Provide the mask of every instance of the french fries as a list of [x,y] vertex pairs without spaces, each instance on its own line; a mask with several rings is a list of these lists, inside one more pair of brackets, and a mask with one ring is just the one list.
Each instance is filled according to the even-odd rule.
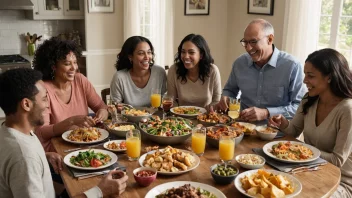
[[254,196],[260,198],[279,198],[284,197],[289,194],[291,194],[294,192],[294,188],[292,187],[290,182],[283,176],[279,174],[280,175],[275,175],[264,170],[258,170],[258,172],[240,179],[241,183],[242,183],[242,187],[249,195]]

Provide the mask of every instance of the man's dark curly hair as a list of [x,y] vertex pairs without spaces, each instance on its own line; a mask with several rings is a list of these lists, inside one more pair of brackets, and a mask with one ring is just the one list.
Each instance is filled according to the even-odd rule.
[[176,71],[178,80],[180,78],[181,78],[181,82],[187,83],[186,75],[188,70],[185,67],[181,59],[181,57],[182,47],[185,42],[189,41],[196,45],[200,51],[200,54],[202,57],[199,62],[199,76],[200,80],[204,83],[206,77],[209,77],[210,69],[212,63],[213,65],[214,61],[210,53],[210,50],[206,41],[201,35],[191,34],[189,34],[183,39],[178,47],[178,52],[176,53],[174,61],[175,61],[177,67]]
[[42,72],[43,76],[43,80],[52,80],[53,71],[52,67],[57,65],[58,61],[65,60],[67,55],[72,51],[75,55],[77,59],[81,57],[82,53],[81,48],[73,41],[63,41],[56,37],[52,37],[52,38],[43,42],[36,51],[33,61],[33,65],[35,70]]
[[[352,98],[352,73],[350,69],[347,61],[345,57],[340,53],[334,49],[326,48],[327,49],[322,49],[314,52],[310,54],[307,58],[305,62],[312,63],[313,67],[321,72],[323,76],[330,76],[330,81],[329,85],[332,92],[335,96],[342,98]],[[310,96],[306,94],[303,99],[307,99],[307,102],[303,104],[303,114],[307,114],[308,110],[320,96]]]
[[25,98],[27,98],[33,101],[35,100],[35,95],[39,93],[39,91],[35,85],[38,81],[42,79],[42,74],[38,71],[32,69],[24,68],[20,68],[18,69],[8,70],[0,75],[0,107],[4,110],[6,117],[17,112],[17,107],[20,102]]
[[115,66],[117,70],[117,71],[125,69],[130,70],[133,66],[133,65],[130,61],[128,56],[130,55],[132,56],[138,44],[142,42],[147,42],[149,45],[152,52],[152,60],[149,64],[150,68],[154,65],[154,56],[155,56],[154,52],[154,48],[152,44],[149,39],[146,38],[141,36],[132,36],[125,41],[122,47],[121,51],[117,56],[117,60]]

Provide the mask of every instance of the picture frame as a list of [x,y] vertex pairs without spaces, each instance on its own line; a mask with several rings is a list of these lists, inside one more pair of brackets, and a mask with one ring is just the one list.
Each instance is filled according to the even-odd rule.
[[273,15],[274,13],[274,0],[248,0],[248,4],[247,11],[248,14],[267,15]]
[[184,11],[184,15],[209,15],[210,11],[210,0],[185,0]]
[[114,12],[114,0],[88,0],[88,12],[91,13],[108,12],[106,13],[113,12]]

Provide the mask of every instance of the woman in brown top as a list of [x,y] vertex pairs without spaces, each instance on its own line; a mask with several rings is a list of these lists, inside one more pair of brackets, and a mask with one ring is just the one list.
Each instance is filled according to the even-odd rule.
[[274,116],[269,120],[269,125],[278,126],[283,132],[297,137],[303,132],[305,142],[318,148],[321,152],[320,157],[328,161],[341,169],[342,178],[339,186],[332,197],[352,197],[352,121],[352,75],[347,62],[343,55],[332,49],[324,49],[314,52],[308,56],[305,63],[304,70],[305,75],[304,82],[307,86],[308,92],[303,99],[292,121],[286,120],[282,115]]

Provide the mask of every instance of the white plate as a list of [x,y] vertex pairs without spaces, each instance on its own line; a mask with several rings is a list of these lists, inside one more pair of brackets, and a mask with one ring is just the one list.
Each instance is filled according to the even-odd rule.
[[[118,157],[113,153],[112,152],[100,149],[83,149],[85,150],[80,150],[72,152],[68,154],[64,157],[64,162],[67,166],[78,169],[83,170],[97,170],[102,169],[108,167],[112,165],[117,161]],[[87,150],[94,150],[95,153],[101,152],[101,153],[109,155],[111,157],[111,161],[104,165],[99,167],[83,167],[77,166],[73,164],[71,164],[70,159],[72,156],[76,156],[80,153],[79,152],[89,151]]]
[[310,145],[300,142],[294,141],[290,141],[292,145],[293,144],[297,144],[302,145],[312,150],[313,154],[313,157],[309,159],[303,160],[296,160],[298,161],[292,160],[282,159],[278,158],[270,152],[272,150],[272,146],[281,142],[285,143],[289,141],[274,141],[268,143],[263,146],[263,150],[266,155],[274,159],[282,162],[291,163],[301,163],[310,162],[315,160],[320,157],[321,151],[316,148]]
[[109,132],[103,129],[99,128],[97,128],[101,133],[101,134],[100,138],[94,141],[88,142],[79,142],[70,140],[66,137],[68,137],[72,130],[67,131],[62,134],[62,136],[63,140],[64,140],[71,143],[78,144],[91,144],[103,141],[104,140],[109,136]]
[[[200,162],[200,158],[195,154],[189,151],[184,150],[180,149],[177,150],[187,153],[189,153],[194,157],[195,161],[193,164],[194,165],[188,168],[188,169],[184,171],[172,172],[166,172],[158,171],[157,170],[158,174],[167,175],[179,175],[190,171],[194,169],[198,166]],[[139,162],[140,166],[144,167],[143,165],[143,161],[144,161],[147,155],[147,154],[151,154],[157,151],[155,150],[153,150],[143,155],[139,158]],[[159,151],[163,151],[165,149],[159,149]]]
[[124,141],[125,143],[125,140],[113,140],[109,141],[106,141],[108,142],[104,143],[103,147],[108,150],[115,152],[124,152],[128,149],[112,149],[108,148],[108,144],[113,143],[111,142],[116,142],[114,143],[119,144]]
[[[171,112],[176,115],[188,117],[194,117],[198,115],[198,114],[202,114],[207,112],[205,108],[194,106],[177,106],[179,107],[174,107],[170,109]],[[195,114],[183,114],[177,113],[173,110],[176,108],[189,108],[192,107],[198,109],[199,109],[199,113]]]
[[[293,176],[289,174],[274,170],[271,170],[265,169],[265,171],[278,175],[279,174],[285,177],[291,184],[291,185],[294,189],[293,193],[285,196],[287,198],[294,197],[298,195],[301,191],[302,189],[302,185],[300,181],[296,178]],[[242,188],[242,184],[240,180],[240,179],[246,177],[244,176],[249,176],[257,172],[259,170],[250,170],[240,174],[235,178],[234,182],[236,189],[246,196],[255,198],[255,196],[248,195],[244,189]]]
[[173,188],[173,187],[177,188],[186,184],[192,184],[190,185],[197,188],[198,187],[199,187],[212,193],[218,198],[226,198],[226,196],[219,190],[209,185],[201,183],[188,181],[177,181],[173,182],[170,182],[159,185],[150,190],[149,191],[146,195],[145,198],[154,198],[158,195],[164,192],[169,189]]

